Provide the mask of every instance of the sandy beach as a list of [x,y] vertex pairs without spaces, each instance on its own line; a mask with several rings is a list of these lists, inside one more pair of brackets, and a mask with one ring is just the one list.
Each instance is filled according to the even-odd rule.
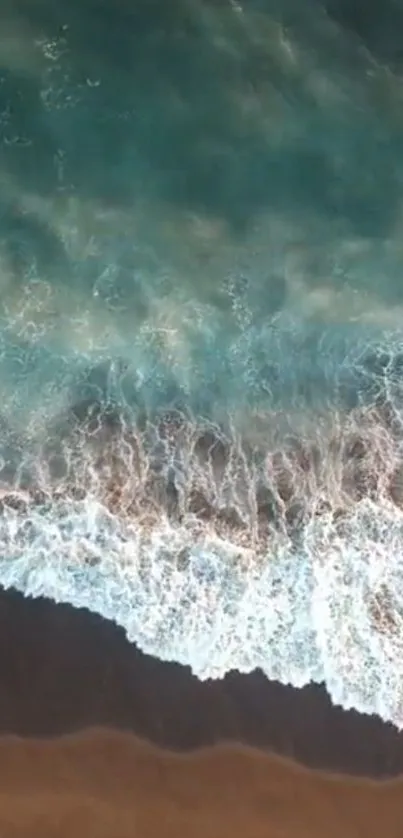
[[28,836],[44,838],[93,836],[97,838],[152,838],[174,838],[182,834],[195,838],[220,838],[249,835],[255,838],[340,838],[374,838],[381,833],[389,838],[399,838],[403,831],[402,781],[375,783],[307,770],[290,762],[235,745],[205,749],[191,755],[180,755],[157,749],[132,736],[104,730],[93,730],[82,734],[46,742],[6,737],[0,743],[0,829],[5,838]]
[[0,835],[5,838],[60,838],[69,836],[103,838],[173,838],[181,834],[194,838],[220,838],[249,835],[253,838],[340,838],[370,838],[381,833],[387,838],[397,838],[403,833],[402,780],[395,776],[403,771],[403,737],[381,721],[333,707],[324,690],[317,687],[298,690],[271,683],[257,673],[248,676],[230,675],[223,681],[200,683],[183,667],[148,658],[127,642],[121,630],[93,614],[43,600],[29,600],[14,592],[2,592],[0,598]]
[[0,834],[3,838],[81,836],[101,838],[172,838],[184,833],[191,838],[222,838],[228,835],[273,838],[337,838],[341,836],[399,838],[403,829],[402,791],[403,736],[377,719],[333,707],[324,689],[314,686],[300,690],[270,682],[257,672],[246,677],[233,673],[222,681],[200,682],[185,668],[145,656],[126,640],[122,630],[93,614],[45,600],[31,600],[13,591],[0,593]]
[[53,737],[100,726],[129,732],[160,747],[186,752],[224,742],[234,742],[292,758],[307,766],[354,775],[382,778],[403,774],[403,735],[375,716],[368,716],[334,706],[323,687],[312,685],[301,690],[270,681],[257,671],[247,676],[232,672],[222,680],[199,681],[187,668],[142,654],[135,645],[128,642],[122,629],[90,612],[43,599],[29,599],[13,591],[0,594],[0,733],[29,737]]

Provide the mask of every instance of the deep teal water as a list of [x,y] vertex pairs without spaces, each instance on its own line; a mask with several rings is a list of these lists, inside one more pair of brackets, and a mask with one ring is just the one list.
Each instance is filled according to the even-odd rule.
[[[310,680],[325,681],[335,702],[380,714],[400,726],[402,517],[401,500],[403,301],[401,230],[402,140],[400,63],[385,4],[382,21],[352,20],[346,8],[287,2],[75,2],[44,2],[3,4],[0,16],[0,479],[5,498],[0,519],[0,580],[25,592],[89,607],[124,625],[130,639],[154,654],[190,664],[199,677],[221,677],[227,670],[261,668],[270,677],[300,685]],[[393,610],[395,631],[387,630],[389,609]]]

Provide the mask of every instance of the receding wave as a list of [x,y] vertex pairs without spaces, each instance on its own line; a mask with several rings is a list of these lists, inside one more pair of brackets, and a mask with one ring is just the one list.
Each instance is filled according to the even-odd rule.
[[325,682],[334,702],[378,715],[402,728],[403,436],[403,340],[398,333],[360,332],[359,327],[307,327],[278,318],[258,333],[244,330],[241,343],[231,339],[221,348],[210,333],[184,364],[170,376],[171,362],[146,350],[114,359],[64,358],[54,351],[17,346],[3,335],[2,370],[5,394],[1,452],[0,581],[31,596],[43,595],[95,611],[123,626],[129,639],[152,655],[189,665],[200,679],[217,678],[234,669],[247,672],[260,667],[268,677],[300,687],[310,681]]

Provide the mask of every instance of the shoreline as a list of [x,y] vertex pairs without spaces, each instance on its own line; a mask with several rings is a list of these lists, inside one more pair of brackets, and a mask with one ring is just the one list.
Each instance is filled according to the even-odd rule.
[[233,672],[220,681],[199,681],[186,667],[152,658],[127,641],[123,630],[93,613],[43,599],[27,599],[15,591],[0,590],[0,734],[27,737],[55,737],[99,726],[129,732],[164,748],[186,752],[225,742],[233,742],[290,758],[311,768],[377,778],[393,777],[403,773],[403,734],[374,716],[366,716],[334,706],[323,686],[311,685],[300,690],[270,681],[259,671],[244,676]]

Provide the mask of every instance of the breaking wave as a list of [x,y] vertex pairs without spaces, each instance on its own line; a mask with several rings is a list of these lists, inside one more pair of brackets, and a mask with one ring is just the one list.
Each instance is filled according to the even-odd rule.
[[129,639],[147,653],[188,665],[200,679],[217,678],[234,669],[247,673],[259,667],[269,678],[300,687],[310,681],[325,682],[334,703],[376,714],[402,728],[403,628],[403,339],[398,333],[360,333],[358,326],[311,327],[279,318],[259,332],[244,330],[241,343],[231,338],[224,346],[209,332],[179,369],[163,351],[157,356],[134,340],[117,361],[62,356],[34,345],[23,349],[3,334],[2,367],[4,402],[1,453],[0,581],[30,596],[45,596],[95,611],[123,626]]

